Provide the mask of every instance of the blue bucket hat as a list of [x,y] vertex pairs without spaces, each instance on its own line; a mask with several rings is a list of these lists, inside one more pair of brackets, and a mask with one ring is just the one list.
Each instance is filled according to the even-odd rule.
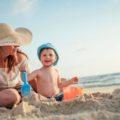
[[43,49],[49,49],[49,48],[54,50],[54,51],[56,55],[56,60],[53,65],[56,65],[59,59],[59,56],[57,52],[55,47],[50,43],[45,43],[47,44],[42,44],[42,45],[38,47],[37,52],[38,57],[40,60],[40,55]]

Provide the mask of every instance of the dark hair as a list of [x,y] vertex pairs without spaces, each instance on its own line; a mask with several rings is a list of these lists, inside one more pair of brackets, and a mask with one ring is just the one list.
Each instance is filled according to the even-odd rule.
[[[4,64],[5,68],[8,68],[7,72],[9,73],[12,69],[13,71],[15,67],[18,63],[19,65],[19,62],[15,55],[10,55],[6,57],[4,61]],[[17,51],[18,55],[19,53],[25,55],[27,59],[28,57],[25,53],[18,49]]]

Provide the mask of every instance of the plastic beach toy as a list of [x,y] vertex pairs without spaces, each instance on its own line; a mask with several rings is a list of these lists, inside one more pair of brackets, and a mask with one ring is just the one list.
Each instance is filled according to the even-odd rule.
[[74,99],[79,96],[82,96],[84,93],[84,89],[82,88],[77,87],[73,86],[69,86],[71,87],[66,87],[63,89],[64,95],[63,101],[64,100],[65,101]]
[[22,96],[29,96],[30,95],[31,87],[28,83],[27,80],[27,73],[26,72],[22,72],[23,86],[22,86],[20,91],[21,91]]

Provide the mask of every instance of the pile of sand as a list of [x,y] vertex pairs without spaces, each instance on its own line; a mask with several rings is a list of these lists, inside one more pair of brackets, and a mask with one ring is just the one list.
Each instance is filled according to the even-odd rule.
[[67,102],[63,102],[47,101],[39,101],[39,99],[36,93],[32,92],[30,97],[28,98],[24,98],[23,102],[16,107],[11,110],[9,110],[5,108],[0,108],[0,120],[41,120],[39,119],[44,120],[120,120],[120,89],[116,89],[111,93],[101,93],[99,92],[90,94],[86,94],[83,96],[75,99],[75,100]]

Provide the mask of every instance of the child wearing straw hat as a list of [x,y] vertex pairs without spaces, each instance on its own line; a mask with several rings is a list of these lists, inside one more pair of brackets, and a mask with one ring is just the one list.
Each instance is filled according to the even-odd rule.
[[[34,71],[28,75],[28,80],[31,85],[35,91],[41,95],[41,99],[45,97],[46,98],[55,98],[56,101],[61,101],[63,100],[63,96],[64,96],[62,92],[61,92],[63,88],[64,87],[69,86],[69,85],[78,83],[78,79],[77,77],[73,77],[73,78],[67,81],[62,81],[59,74],[58,70],[54,67],[57,63],[59,59],[59,58],[56,48],[50,43],[45,43],[47,44],[43,44],[39,47],[38,48],[37,53],[38,57],[42,64],[43,65],[42,68],[38,69]],[[35,82],[32,82],[33,78]],[[32,84],[32,83],[36,83],[37,84]]]
[[11,108],[13,106],[19,104],[21,100],[21,95],[20,95],[18,90],[22,84],[21,76],[19,75],[23,72],[21,71],[26,71],[29,73],[28,63],[27,62],[28,58],[26,54],[19,49],[19,46],[28,44],[30,43],[32,39],[32,35],[31,31],[27,29],[22,27],[14,29],[13,27],[5,23],[0,23],[0,106],[3,107]]

